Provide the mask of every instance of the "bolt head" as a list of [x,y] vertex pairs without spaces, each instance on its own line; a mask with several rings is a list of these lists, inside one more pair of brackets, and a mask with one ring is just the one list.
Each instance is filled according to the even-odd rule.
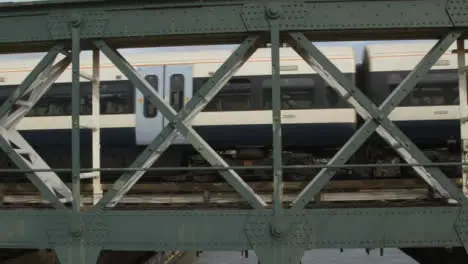
[[81,230],[74,230],[70,232],[71,236],[75,238],[76,238],[80,237],[82,233]]
[[280,5],[273,3],[269,5],[268,5],[266,9],[266,13],[268,17],[272,19],[276,19],[280,17],[281,15],[282,9]]
[[271,224],[270,225],[270,233],[273,239],[280,239],[282,235],[282,232],[278,225],[278,224],[273,223]]
[[78,238],[82,236],[83,231],[81,226],[72,225],[69,230],[69,232],[70,236],[74,238]]
[[81,20],[77,15],[73,15],[75,16],[72,16],[71,21],[71,26],[74,28],[76,28],[80,26],[81,24]]

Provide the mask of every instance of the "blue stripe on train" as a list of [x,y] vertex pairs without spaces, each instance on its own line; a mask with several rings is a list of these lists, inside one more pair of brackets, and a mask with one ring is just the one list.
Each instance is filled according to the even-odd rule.
[[[355,131],[355,126],[352,122],[347,124],[283,124],[282,132],[283,138],[283,146],[311,146],[324,147],[344,144]],[[231,126],[213,126],[193,127],[212,147],[218,148],[222,148],[246,145],[269,145],[272,141],[272,129],[271,125],[235,125]],[[38,130],[34,131],[20,131],[27,141],[36,146],[58,146],[69,147],[71,144],[71,130]],[[129,146],[135,146],[135,128],[103,128],[101,131],[101,144],[103,147],[110,146],[118,147]],[[91,130],[81,130],[81,140],[82,146],[91,145]]]
[[[23,131],[19,131],[32,146],[58,146],[71,147],[71,130],[59,129],[57,130],[43,130]],[[114,146],[118,147],[127,146],[135,146],[135,128],[101,128],[101,146]],[[91,146],[92,135],[91,130],[86,130],[82,129],[80,134],[81,146]]]
[[459,140],[460,136],[460,120],[418,120],[416,121],[399,121],[395,123],[413,142],[419,146],[443,146],[447,144],[447,140],[452,139]]
[[[339,147],[345,143],[355,131],[355,125],[352,123],[342,124],[283,124],[282,131],[283,146],[307,146],[324,147],[335,146]],[[197,132],[213,147],[220,148],[227,148],[235,146],[248,145],[269,145],[272,141],[272,125],[233,125],[231,126],[212,126],[194,127]],[[459,120],[436,120],[434,121],[400,121],[395,123],[409,138],[417,144],[432,145],[442,145],[446,144],[448,139],[460,139],[460,129]],[[71,130],[37,130],[33,131],[20,131],[27,141],[36,146],[60,146],[69,147],[71,144]],[[135,128],[103,128],[101,131],[101,145],[104,147],[115,146],[113,147],[135,146]],[[91,144],[91,130],[81,130],[81,141],[84,146]]]
[[[333,124],[282,124],[282,141],[284,147],[293,146],[315,146],[319,147],[338,146],[342,145],[351,137],[355,130],[355,124],[351,123],[337,123]],[[211,146],[221,148],[226,148],[245,145],[269,145],[272,143],[273,133],[271,125],[225,125],[223,126],[194,126],[194,128]]]

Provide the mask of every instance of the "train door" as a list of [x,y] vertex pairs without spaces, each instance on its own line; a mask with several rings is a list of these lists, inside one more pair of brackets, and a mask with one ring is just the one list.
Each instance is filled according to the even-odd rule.
[[[171,106],[176,112],[180,111],[188,100],[192,97],[193,88],[192,71],[193,70],[192,65],[166,65],[164,73],[164,98]],[[176,138],[173,143],[179,144],[186,143],[185,138],[179,132]],[[168,121],[166,118],[163,118],[163,126],[167,125]]]
[[[161,131],[163,127],[163,116],[153,104],[143,95],[139,89],[135,88],[136,95],[135,98],[136,102],[135,106],[136,120],[136,139],[137,145],[145,145],[150,143]],[[137,71],[151,86],[155,91],[157,93],[162,97],[164,96],[164,66],[152,66],[148,67],[138,68]]]

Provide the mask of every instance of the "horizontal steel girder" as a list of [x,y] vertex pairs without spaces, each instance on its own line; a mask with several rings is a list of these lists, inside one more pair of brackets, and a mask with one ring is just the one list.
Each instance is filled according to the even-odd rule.
[[[288,210],[284,211],[283,220],[291,226],[297,227],[295,232],[288,233],[276,240],[270,236],[270,223],[274,216],[273,210],[236,210],[214,211],[210,210],[176,211],[105,211],[74,214],[70,211],[58,210],[20,210],[4,211],[0,213],[0,248],[50,248],[72,246],[72,238],[83,240],[83,247],[90,247],[117,250],[230,250],[272,248],[280,247],[287,248],[298,247],[306,250],[317,248],[373,248],[396,247],[458,247],[462,245],[461,236],[466,238],[468,218],[468,211],[455,207],[435,207],[324,209],[307,209],[295,214]],[[71,228],[72,218],[78,219],[82,227]]]
[[[451,29],[466,27],[468,22],[464,13],[457,10],[464,10],[468,5],[465,1],[447,0],[432,1],[420,0],[392,1],[291,1],[279,3],[272,7],[270,1],[197,1],[138,1],[138,5],[127,1],[97,1],[64,1],[60,3],[44,5],[38,4],[9,4],[0,6],[0,45],[5,44],[10,45],[3,52],[14,50],[42,50],[50,41],[71,39],[71,23],[81,21],[80,35],[82,39],[115,39],[117,47],[147,46],[145,41],[151,38],[169,37],[170,41],[156,43],[165,45],[182,44],[198,44],[237,43],[252,32],[269,32],[268,16],[278,17],[280,31],[288,30],[314,34],[315,40],[354,39],[362,39],[368,36],[372,39],[391,38],[409,38],[436,37]],[[11,28],[21,28],[22,30],[11,30]],[[36,42],[28,47],[28,43]]]

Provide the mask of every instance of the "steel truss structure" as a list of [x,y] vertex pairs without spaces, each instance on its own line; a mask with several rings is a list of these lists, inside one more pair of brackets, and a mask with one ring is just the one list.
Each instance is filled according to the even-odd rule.
[[[375,130],[410,164],[427,164],[429,160],[387,117],[450,46],[458,39],[460,75],[460,98],[466,98],[466,79],[463,42],[468,4],[463,1],[294,1],[282,2],[260,1],[214,1],[192,2],[139,1],[138,5],[117,1],[83,0],[63,3],[44,2],[0,5],[0,50],[7,52],[48,50],[47,54],[0,108],[0,146],[21,170],[30,170],[26,175],[56,209],[52,210],[0,210],[0,246],[4,248],[55,248],[61,263],[96,263],[100,250],[231,250],[254,249],[261,263],[298,264],[305,250],[316,248],[369,248],[468,247],[468,208],[466,195],[436,167],[414,166],[415,170],[435,190],[448,201],[444,206],[353,208],[312,208],[306,207],[334,175],[333,169],[324,167],[289,206],[282,203],[282,182],[279,47],[286,42],[334,89],[353,106],[366,122],[331,160],[329,165],[343,165]],[[80,130],[79,105],[80,51],[95,49],[94,85],[98,87],[98,50],[104,54],[159,110],[170,122],[132,164],[133,171],[124,173],[93,207],[83,212],[80,200]],[[241,179],[188,124],[207,104],[252,54],[267,41],[271,43],[273,87],[274,202],[271,208]],[[120,210],[112,209],[145,172],[140,169],[150,167],[170,145],[179,130],[212,166],[227,168],[219,173],[251,206],[252,210]],[[440,38],[438,42],[382,105],[376,106],[349,81],[311,42],[318,40],[403,39],[408,38]],[[206,83],[178,113],[154,91],[116,49],[124,47],[144,47],[164,43],[168,45],[232,43],[242,43]],[[72,100],[72,191],[65,185],[14,128],[71,62],[73,75]],[[467,101],[461,100],[462,126],[466,125]],[[58,53],[67,54],[64,59],[53,65]],[[462,132],[462,140],[468,140],[468,136]],[[13,26],[22,30],[10,30]],[[468,152],[467,142],[464,151]]]

